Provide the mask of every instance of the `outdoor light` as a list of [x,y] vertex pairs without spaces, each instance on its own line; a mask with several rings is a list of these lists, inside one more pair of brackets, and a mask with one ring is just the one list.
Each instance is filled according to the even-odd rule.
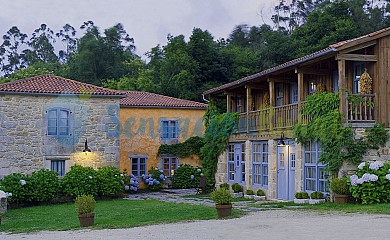
[[85,147],[83,151],[84,152],[87,154],[88,152],[92,152],[91,151],[88,147],[87,138],[85,141]]
[[282,132],[278,146],[285,146],[284,138],[284,134]]

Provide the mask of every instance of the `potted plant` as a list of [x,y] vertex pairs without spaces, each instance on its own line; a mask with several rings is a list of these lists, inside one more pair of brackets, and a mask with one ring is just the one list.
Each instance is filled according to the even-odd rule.
[[220,189],[216,189],[211,193],[211,197],[214,202],[215,202],[216,206],[217,213],[219,218],[223,218],[231,216],[232,208],[232,203],[231,205],[232,197],[230,191],[224,188],[218,188]]
[[80,224],[81,227],[85,227],[92,226],[94,223],[94,210],[96,205],[96,201],[92,195],[84,195],[80,196],[77,196],[75,203],[78,213],[79,220]]
[[262,189],[258,189],[256,193],[256,196],[254,196],[254,199],[258,201],[264,201],[265,199],[265,193]]
[[247,189],[246,192],[247,193],[243,196],[248,199],[253,199],[254,197],[254,191],[250,189]]
[[305,204],[309,203],[309,196],[307,192],[296,192],[295,194],[294,203],[297,204]]
[[334,195],[334,202],[338,204],[341,204],[348,203],[349,195],[350,194],[347,178],[343,177],[345,178],[335,178],[331,180],[330,184],[330,188],[332,192]]
[[233,194],[233,198],[236,198],[243,197],[243,188],[240,184],[236,183],[233,183],[232,186]]
[[309,200],[309,204],[317,204],[325,202],[324,196],[322,192],[317,191],[310,193],[310,197],[311,199]]

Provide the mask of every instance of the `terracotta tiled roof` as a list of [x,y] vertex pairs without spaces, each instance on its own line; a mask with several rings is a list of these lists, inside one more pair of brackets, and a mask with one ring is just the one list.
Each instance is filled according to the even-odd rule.
[[109,96],[116,95],[120,96],[124,94],[117,91],[104,88],[80,82],[73,80],[60,77],[49,74],[45,74],[29,78],[22,79],[8,83],[0,84],[0,92],[26,93],[47,94],[81,94],[102,95]]
[[178,108],[204,109],[206,109],[207,105],[203,103],[175,98],[161,95],[153,93],[136,91],[125,91],[126,97],[121,99],[120,102],[121,106],[126,107],[145,107]]
[[362,41],[370,41],[378,38],[384,33],[390,36],[390,27],[389,27],[360,37],[340,42],[333,44],[326,48],[308,55],[289,61],[277,66],[265,70],[260,72],[237,80],[214,88],[208,90],[204,92],[205,95],[213,93],[217,93],[221,91],[230,87],[242,84],[249,81],[275,72],[279,70],[283,70],[290,67],[290,68],[294,67],[299,64],[316,58],[322,56],[329,54],[330,56],[336,52],[340,49],[344,47],[349,47],[354,45],[354,43],[358,43]]

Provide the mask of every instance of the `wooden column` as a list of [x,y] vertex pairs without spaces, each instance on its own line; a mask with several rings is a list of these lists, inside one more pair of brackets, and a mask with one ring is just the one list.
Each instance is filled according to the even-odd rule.
[[246,84],[245,89],[246,87],[246,132],[249,133],[249,116],[250,118],[249,113],[252,109],[252,89],[248,86]]
[[338,60],[338,85],[339,89],[340,107],[340,113],[345,116],[346,116],[346,110],[347,112],[346,105],[346,95],[345,90],[347,89],[346,86],[346,74],[345,67],[346,69],[346,64],[344,59],[340,59],[342,60]]
[[275,84],[274,80],[270,79],[268,79],[269,83],[269,87],[270,103],[270,118],[269,116],[270,122],[270,130],[274,130],[274,126],[277,124],[274,124],[276,120],[275,115],[275,109],[274,111],[276,97],[275,94]]
[[227,108],[226,112],[230,112],[232,108],[231,107],[231,95],[227,94],[226,97],[227,95],[227,102],[226,106],[227,104]]
[[298,123],[301,123],[302,121],[302,116],[301,111],[302,107],[302,103],[305,99],[304,98],[304,78],[303,73],[299,72],[298,74],[297,72],[298,80]]

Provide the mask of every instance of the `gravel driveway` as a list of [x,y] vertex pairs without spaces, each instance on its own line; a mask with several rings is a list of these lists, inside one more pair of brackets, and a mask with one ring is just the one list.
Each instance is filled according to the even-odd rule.
[[348,214],[322,214],[313,212],[298,210],[272,210],[252,213],[237,219],[200,221],[157,225],[124,229],[88,230],[64,231],[48,231],[26,234],[10,234],[0,233],[0,240],[22,239],[31,240],[41,240],[45,239],[62,240],[81,239],[85,240],[132,239],[158,240],[167,239],[183,239],[187,240],[198,239],[206,240],[211,239],[232,239],[237,240],[252,239],[281,240],[285,239],[300,240],[336,240],[340,239],[349,240],[356,240],[363,239],[365,240],[390,239],[390,215]]

